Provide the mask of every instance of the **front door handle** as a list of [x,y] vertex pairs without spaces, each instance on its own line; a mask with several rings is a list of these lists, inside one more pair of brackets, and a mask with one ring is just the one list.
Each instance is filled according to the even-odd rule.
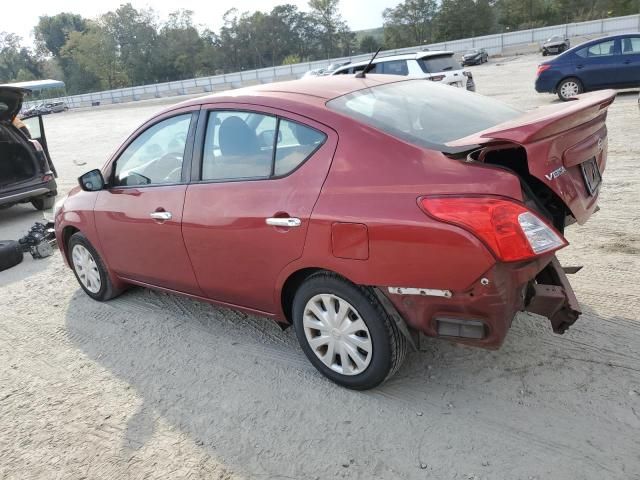
[[299,218],[288,217],[282,218],[277,218],[274,217],[266,219],[266,224],[272,226],[291,228],[300,226],[302,222]]
[[169,212],[164,211],[160,211],[158,212],[154,212],[150,213],[150,217],[155,220],[164,221],[166,221],[171,220],[172,216],[173,215]]

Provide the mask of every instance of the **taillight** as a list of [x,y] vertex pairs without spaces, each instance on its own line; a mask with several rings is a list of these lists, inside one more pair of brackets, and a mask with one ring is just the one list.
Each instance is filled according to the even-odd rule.
[[432,76],[428,78],[429,80],[434,81],[440,81],[444,79],[445,77],[445,75],[438,75],[436,76]]
[[538,76],[543,72],[551,68],[551,65],[547,64],[542,64],[538,66],[537,73],[536,75]]
[[493,197],[424,197],[419,200],[422,207],[433,218],[457,225],[471,232],[486,244],[500,260],[507,262],[526,260],[542,254],[551,252],[567,246],[568,242],[547,223],[523,205],[509,200]]

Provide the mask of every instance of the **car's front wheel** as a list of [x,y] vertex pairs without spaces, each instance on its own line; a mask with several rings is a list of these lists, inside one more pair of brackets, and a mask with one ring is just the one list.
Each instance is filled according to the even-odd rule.
[[114,287],[104,263],[98,253],[83,233],[78,232],[72,235],[68,243],[69,260],[78,282],[87,295],[96,300],[101,301],[107,301],[119,295],[122,291]]
[[584,90],[582,84],[578,78],[571,77],[561,81],[557,88],[557,94],[561,100],[566,101],[579,94],[583,93]]
[[336,383],[349,388],[363,390],[375,387],[398,370],[404,359],[407,349],[407,341],[370,289],[355,285],[332,273],[318,273],[307,279],[296,293],[293,305],[293,321],[297,337],[306,356],[319,372]]

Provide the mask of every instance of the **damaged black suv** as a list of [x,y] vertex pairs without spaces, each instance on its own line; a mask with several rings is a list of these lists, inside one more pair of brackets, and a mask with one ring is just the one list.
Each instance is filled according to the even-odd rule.
[[24,128],[20,129],[14,124],[14,119],[20,111],[25,95],[31,92],[25,89],[0,84],[0,208],[6,208],[18,203],[31,203],[37,210],[45,210],[53,207],[57,193],[56,172],[48,152],[42,119],[39,115],[22,120],[28,132]]

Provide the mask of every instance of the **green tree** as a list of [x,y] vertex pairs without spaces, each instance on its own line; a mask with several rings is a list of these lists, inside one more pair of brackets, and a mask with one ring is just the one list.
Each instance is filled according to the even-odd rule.
[[53,16],[40,16],[38,23],[34,28],[34,32],[36,45],[42,53],[49,52],[55,57],[59,57],[60,51],[66,42],[71,32],[82,32],[86,30],[87,26],[87,21],[77,14],[63,12]]
[[31,80],[39,78],[42,74],[43,67],[43,63],[32,51],[21,45],[21,39],[18,35],[4,32],[0,32],[0,83]]
[[371,53],[376,51],[380,48],[380,44],[372,35],[367,35],[362,38],[360,42],[359,49],[360,53]]
[[117,50],[117,43],[106,28],[97,23],[93,23],[85,32],[71,32],[66,43],[60,51],[60,55],[65,59],[70,60],[79,73],[85,72],[99,81],[95,87],[103,89],[111,89],[118,88],[128,85],[128,80]]
[[153,10],[137,10],[128,2],[112,12],[109,12],[102,17],[101,21],[108,35],[112,37],[117,45],[117,50],[124,70],[131,84],[136,85],[154,82],[156,78],[158,46],[158,28],[155,22]]
[[324,55],[329,59],[340,52],[344,53],[345,48],[349,48],[354,39],[348,36],[349,29],[339,13],[339,0],[309,0],[308,4],[312,11],[311,16],[317,23],[319,27],[319,39],[322,46]]
[[390,48],[399,48],[430,43],[433,39],[433,20],[438,11],[438,5],[436,0],[406,0],[393,8],[388,8],[383,11],[385,45]]

